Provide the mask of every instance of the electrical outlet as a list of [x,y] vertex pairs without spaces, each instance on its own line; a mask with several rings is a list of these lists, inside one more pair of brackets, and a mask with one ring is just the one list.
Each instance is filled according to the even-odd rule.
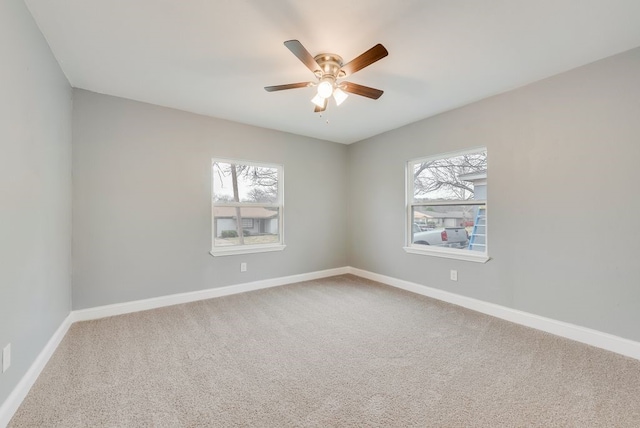
[[451,270],[450,273],[450,279],[453,281],[457,281],[458,279],[458,275],[457,270]]
[[2,357],[2,373],[6,372],[9,368],[11,364],[11,344],[9,343],[3,348]]
[[240,271],[242,272],[246,272],[247,270],[247,264],[246,262],[242,262],[240,267]]

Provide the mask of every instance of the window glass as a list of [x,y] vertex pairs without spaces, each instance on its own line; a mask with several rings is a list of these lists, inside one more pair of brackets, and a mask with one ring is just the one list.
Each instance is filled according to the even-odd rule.
[[212,159],[212,191],[212,255],[225,255],[280,250],[284,248],[282,232],[283,217],[282,176],[282,166],[240,161]]
[[484,148],[417,159],[408,162],[407,169],[407,203],[408,214],[407,240],[405,251],[439,256],[457,258],[456,253],[470,258],[479,257],[487,259],[487,241],[488,236],[487,223],[487,152]]

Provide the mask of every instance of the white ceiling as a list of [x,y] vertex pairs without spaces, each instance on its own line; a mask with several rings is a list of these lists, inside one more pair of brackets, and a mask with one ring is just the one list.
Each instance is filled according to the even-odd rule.
[[[25,0],[72,86],[88,90],[341,143],[351,143],[436,114],[523,85],[635,47],[640,46],[640,0],[322,0]],[[379,42],[389,50],[389,56],[349,77],[350,81],[386,91],[378,101],[352,95],[338,108],[332,102],[324,114],[313,113],[312,88],[266,93],[264,86],[314,80],[313,75],[282,43],[290,39],[299,39],[312,55],[323,52],[337,53],[347,62]]]

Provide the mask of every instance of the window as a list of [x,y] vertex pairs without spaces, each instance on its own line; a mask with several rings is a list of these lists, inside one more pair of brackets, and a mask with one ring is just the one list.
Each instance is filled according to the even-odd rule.
[[212,255],[219,256],[281,250],[285,248],[283,237],[283,166],[252,162],[218,159],[212,159]]
[[485,262],[489,259],[487,249],[488,238],[487,221],[487,148],[480,148],[471,150],[416,159],[408,162],[407,167],[407,236],[405,252],[480,262]]

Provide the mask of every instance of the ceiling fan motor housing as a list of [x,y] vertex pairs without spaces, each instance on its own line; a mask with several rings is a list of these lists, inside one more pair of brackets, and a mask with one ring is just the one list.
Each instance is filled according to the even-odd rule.
[[345,76],[345,73],[340,69],[343,65],[343,59],[339,55],[328,53],[323,53],[315,56],[314,58],[318,65],[319,65],[321,69],[320,73],[316,72],[318,79],[326,76],[332,76],[334,80]]

